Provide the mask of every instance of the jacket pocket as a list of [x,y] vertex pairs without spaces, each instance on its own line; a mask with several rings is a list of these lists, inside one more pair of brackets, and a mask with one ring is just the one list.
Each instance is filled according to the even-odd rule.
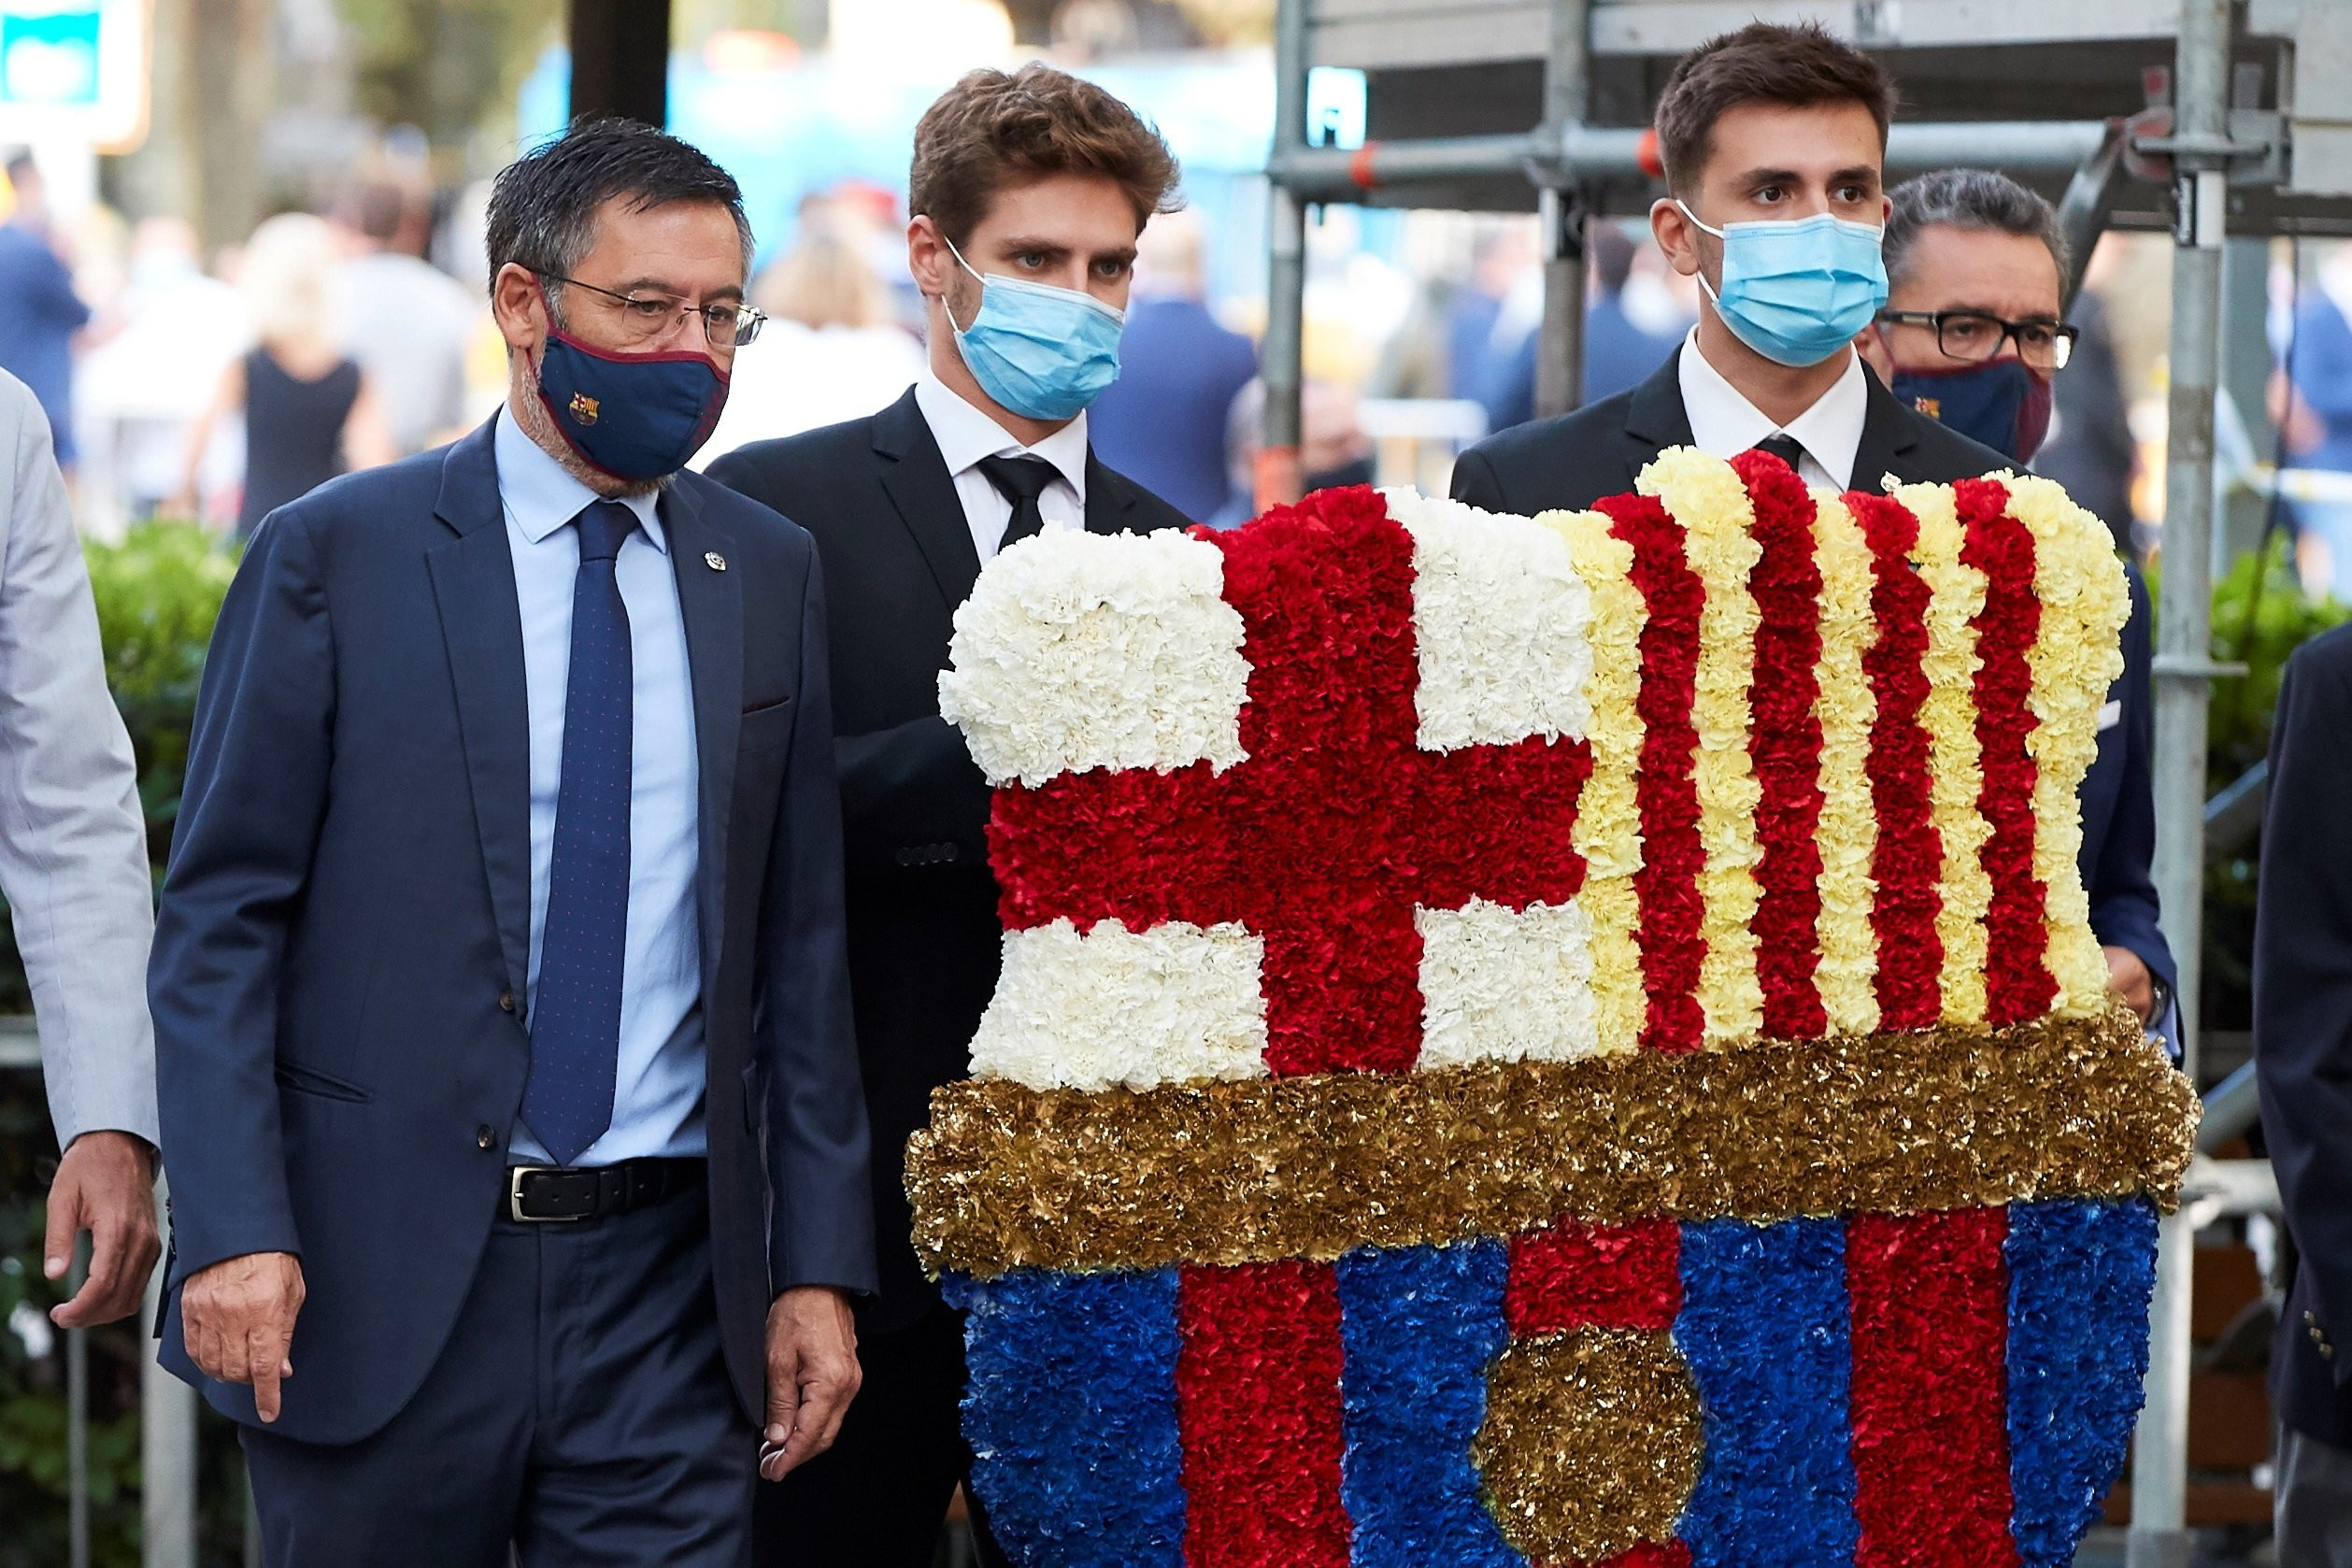
[[300,1092],[354,1103],[365,1103],[373,1100],[371,1091],[363,1087],[301,1063],[280,1061],[276,1063],[275,1077],[279,1087]]

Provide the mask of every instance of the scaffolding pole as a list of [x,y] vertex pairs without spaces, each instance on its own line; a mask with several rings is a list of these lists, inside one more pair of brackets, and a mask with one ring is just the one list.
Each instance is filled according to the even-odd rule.
[[[1564,413],[1575,407],[1581,397],[1586,279],[1586,201],[1571,172],[1556,168],[1539,188],[1544,305],[1533,392],[1533,412],[1540,418]],[[1582,124],[1586,108],[1589,41],[1588,0],[1551,0],[1550,51],[1546,65],[1546,127],[1548,140],[1563,144],[1567,128]]]
[[[2209,632],[2213,514],[2214,406],[2220,371],[2222,274],[2228,192],[2228,104],[2232,0],[2183,0],[2174,69],[2175,132],[2163,150],[2174,156],[2175,209],[2161,593],[2155,685],[2154,794],[2157,824],[2154,877],[2179,976],[2177,1001],[2183,1068],[2194,1078],[2198,1058],[2203,816],[2210,663]],[[2162,1221],[2145,1404],[2134,1449],[2128,1568],[2187,1568],[2192,1551],[2185,1519],[2194,1219],[2187,1205]]]
[[[1255,510],[1299,500],[1304,489],[1301,464],[1304,268],[1304,199],[1278,177],[1270,179],[1270,253],[1268,316],[1262,353],[1262,379],[1264,392],[1263,435],[1254,478]],[[1305,90],[1308,66],[1306,0],[1278,0],[1276,42],[1276,116],[1272,168],[1305,152]]]

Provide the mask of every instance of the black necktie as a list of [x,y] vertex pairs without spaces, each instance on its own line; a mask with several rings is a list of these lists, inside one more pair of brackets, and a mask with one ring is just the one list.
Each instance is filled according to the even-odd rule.
[[1799,468],[1803,448],[1796,439],[1784,433],[1776,433],[1757,443],[1754,449],[1780,458],[1793,472]]
[[1038,499],[1058,473],[1049,462],[1034,457],[991,456],[981,459],[977,465],[995,490],[1011,505],[1011,514],[999,542],[998,551],[1041,533],[1045,524]]

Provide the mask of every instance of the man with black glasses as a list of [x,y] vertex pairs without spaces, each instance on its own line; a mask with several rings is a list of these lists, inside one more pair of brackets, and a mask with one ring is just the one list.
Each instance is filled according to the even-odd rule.
[[264,520],[226,599],[206,669],[150,976],[175,1251],[163,1360],[239,1425],[270,1564],[402,1567],[645,1563],[735,1568],[748,1560],[755,1463],[771,1480],[829,1447],[859,1381],[848,1295],[875,1289],[865,1117],[850,1021],[821,571],[807,533],[685,467],[719,415],[735,350],[759,325],[742,299],[750,240],[736,183],[697,150],[643,125],[585,121],[500,174],[488,210],[491,306],[508,349],[509,397],[494,419],[453,446],[326,485]]
[[[2052,207],[2042,197],[1992,170],[1955,169],[1921,176],[1893,188],[1883,246],[1889,296],[1856,346],[1901,403],[2025,466],[2039,449],[2049,423],[2054,377],[2067,363],[2076,333],[2060,320],[2067,248]],[[2154,838],[2150,766],[2152,733],[2148,595],[2138,572],[2127,563],[2132,610],[2124,633],[2125,669],[2100,712],[2099,751],[2079,792],[2085,834],[2078,862],[2091,902],[2091,922],[2106,954],[2111,987],[2178,1052],[2165,1024],[2174,971],[2150,873]]]

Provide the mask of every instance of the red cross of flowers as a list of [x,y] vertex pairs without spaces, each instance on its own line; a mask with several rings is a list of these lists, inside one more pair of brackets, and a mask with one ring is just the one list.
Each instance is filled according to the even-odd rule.
[[1169,773],[1098,770],[997,791],[991,835],[1005,927],[1019,931],[1067,917],[1082,929],[1110,919],[1139,931],[1171,919],[1203,925],[1238,921],[1262,939],[1269,1069],[1277,1076],[1344,1070],[1410,1071],[1418,1054],[1422,1012],[1415,906],[1455,909],[1478,897],[1515,909],[1572,900],[1585,874],[1570,833],[1591,756],[1584,741],[1541,738],[1434,753],[1417,748],[1413,540],[1370,488],[1323,492],[1239,532],[1201,534],[1225,553],[1224,597],[1244,619],[1248,681],[1240,731],[1247,759],[1218,775],[1204,762]]

